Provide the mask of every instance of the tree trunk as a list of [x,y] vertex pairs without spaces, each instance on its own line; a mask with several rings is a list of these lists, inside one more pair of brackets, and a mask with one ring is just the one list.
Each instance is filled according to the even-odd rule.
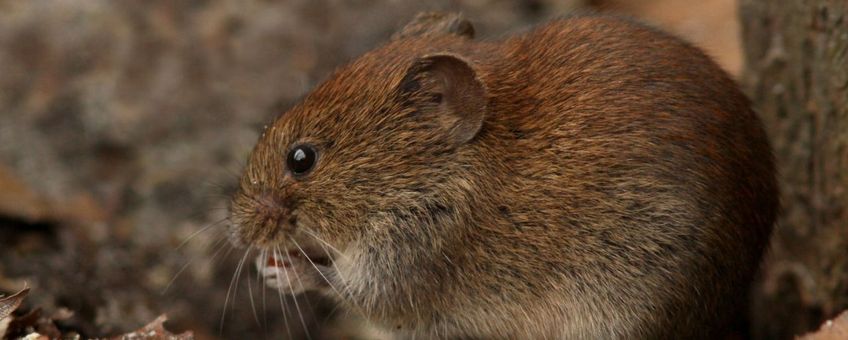
[[771,137],[778,165],[782,195],[782,210],[773,240],[771,252],[764,266],[754,302],[753,334],[758,338],[786,338],[815,329],[823,321],[848,307],[848,2],[840,0],[775,1],[765,0],[740,0],[740,10],[746,69],[742,82],[764,121]]

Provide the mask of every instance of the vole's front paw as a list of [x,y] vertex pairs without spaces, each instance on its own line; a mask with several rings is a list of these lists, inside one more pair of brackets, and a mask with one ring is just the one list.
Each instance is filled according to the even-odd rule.
[[299,252],[291,252],[283,254],[267,254],[259,255],[256,260],[257,269],[262,276],[266,284],[270,287],[278,289],[282,292],[296,295],[305,291],[317,289],[326,283],[319,278],[321,274],[317,271],[315,265],[306,260]]
[[302,285],[298,285],[297,279],[299,274],[293,267],[292,262],[275,254],[263,255],[258,256],[256,260],[257,269],[268,286],[279,290],[286,293],[297,294],[304,290]]

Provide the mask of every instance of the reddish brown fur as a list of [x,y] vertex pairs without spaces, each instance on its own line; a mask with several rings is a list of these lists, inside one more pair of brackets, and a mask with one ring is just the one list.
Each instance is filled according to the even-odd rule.
[[[747,289],[766,245],[777,208],[773,161],[761,124],[732,80],[700,51],[675,38],[631,22],[604,16],[585,16],[553,21],[532,31],[502,41],[478,42],[451,33],[402,35],[338,70],[266,131],[252,153],[233,204],[233,240],[256,247],[284,244],[305,227],[345,253],[348,260],[337,259],[338,277],[329,277],[335,287],[346,287],[340,301],[381,326],[427,337],[532,338],[610,338],[713,337],[725,329],[747,297]],[[446,139],[443,131],[401,96],[399,89],[409,69],[422,57],[442,52],[462,57],[485,87],[486,112],[481,130],[469,141],[455,146]],[[320,150],[315,170],[296,180],[285,168],[285,155],[295,143],[310,142]]]

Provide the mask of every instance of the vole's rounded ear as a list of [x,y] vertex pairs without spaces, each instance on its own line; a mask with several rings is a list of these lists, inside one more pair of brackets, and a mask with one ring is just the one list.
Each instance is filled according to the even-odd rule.
[[480,131],[487,112],[487,95],[485,87],[468,61],[458,55],[447,53],[439,53],[425,56],[415,60],[398,87],[397,92],[399,97],[404,101],[404,105],[410,105],[415,106],[416,114],[435,122],[437,127],[441,129],[455,145],[463,144],[471,140]]
[[465,37],[470,39],[474,37],[474,29],[471,23],[458,13],[432,12],[421,12],[416,15],[414,19],[403,28],[392,36],[392,40],[408,37],[419,36],[428,36],[452,34],[458,36]]

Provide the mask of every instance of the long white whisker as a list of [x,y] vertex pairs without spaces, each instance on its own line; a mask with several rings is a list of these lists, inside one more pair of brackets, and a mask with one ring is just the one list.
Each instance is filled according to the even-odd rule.
[[[168,283],[161,293],[163,296],[167,292],[181,274],[188,268],[190,264],[194,261],[195,257],[192,257],[181,267]],[[227,240],[224,238],[222,238],[214,242],[214,244],[219,244],[219,250],[223,247],[220,243]]]
[[247,248],[245,251],[245,254],[239,264],[237,268],[236,283],[235,288],[233,292],[233,299],[234,303],[232,306],[233,309],[235,306],[236,297],[239,285],[240,278],[244,269],[246,261],[249,256],[251,248]]
[[255,305],[252,289],[251,275],[248,273],[247,277],[248,283],[248,288],[250,299],[251,306],[252,310],[257,326],[261,326]]
[[[303,327],[303,329],[308,338],[311,340],[311,335],[310,337],[309,331],[304,319],[292,287],[291,284],[293,282],[289,276],[288,271],[283,271],[285,274],[287,279],[290,292],[298,313],[298,315]],[[277,248],[278,253],[280,254],[280,258],[282,258],[282,254],[279,250],[279,248]],[[289,263],[293,265],[293,264],[289,257]]]
[[[229,242],[222,242],[218,249],[213,255],[210,259],[210,262],[214,265],[219,265],[220,263],[215,261],[220,261],[220,259],[225,258],[231,253],[234,248],[232,246]],[[228,249],[224,252],[221,251],[225,249]],[[223,255],[219,257],[222,253]]]
[[[267,309],[266,296],[267,284],[263,281],[262,270],[264,268],[257,268],[256,279],[260,284],[262,288],[261,296],[262,306],[262,312],[263,316],[262,325],[264,331],[267,339]],[[266,260],[267,250],[263,248],[260,252],[260,259]]]
[[195,258],[191,258],[183,265],[168,283],[165,288],[161,291],[160,295],[165,295],[166,293],[176,280],[182,273],[185,269],[187,269],[194,259]]
[[[226,294],[225,303],[223,307],[222,315],[221,320],[219,327],[219,332],[223,333],[223,330],[228,303],[230,298],[230,294],[233,289],[234,282],[237,282],[237,277],[239,276],[240,270],[249,252],[250,251],[246,250],[244,255],[235,270]],[[236,294],[233,291],[233,298],[235,299]]]
[[[303,319],[303,314],[301,310],[299,308],[297,302],[297,297],[292,294],[295,301],[296,308],[298,309],[298,312],[301,318],[302,321]],[[301,287],[305,287],[299,275],[293,273],[296,279],[300,285]],[[308,298],[304,299],[304,300],[307,304],[309,308],[310,312],[314,310],[311,305]],[[294,262],[292,261],[290,256],[288,252],[286,252],[286,256],[289,262],[293,264]],[[314,319],[314,313],[310,313],[313,317]],[[305,322],[304,324],[304,328],[306,329]],[[309,335],[308,331],[306,335]],[[288,275],[288,272],[285,273]]]
[[[348,281],[337,267],[335,271],[335,272],[338,276],[344,288],[348,288],[349,286],[347,283]],[[333,257],[327,249],[327,248],[322,245],[321,247],[325,254],[330,260],[333,264],[334,267],[335,265],[335,261]],[[317,236],[312,235],[315,239],[320,241],[321,240],[317,238]],[[346,259],[350,259],[347,256]]]
[[184,246],[191,240],[198,235],[228,220],[228,217],[224,217],[205,226],[194,232],[184,239],[174,250],[180,250]]
[[[305,229],[302,230],[316,240],[324,244],[320,246],[335,267],[335,261],[333,256],[332,256],[324,245],[331,247],[333,246],[322,240],[316,235],[309,232]],[[349,286],[345,277],[338,268],[334,271],[339,277],[344,288],[350,287]],[[343,255],[345,259],[350,260],[349,257]],[[335,250],[341,255],[343,254]]]
[[[283,316],[287,334],[289,339],[293,339],[291,332],[291,329],[289,324],[286,310],[285,305],[283,301],[281,289],[276,289],[277,291],[281,309]],[[277,258],[282,258],[278,254],[279,248],[275,247],[276,249],[271,254],[274,258],[275,264]],[[281,280],[280,270],[278,266],[275,266],[276,275],[276,279],[279,283]]]
[[293,238],[292,240],[294,244],[298,249],[301,253],[325,281],[337,294],[341,295],[341,294],[330,281],[315,264],[308,256],[306,252],[299,245]]
[[344,257],[349,260],[349,259],[346,254],[345,254],[333,246],[305,228],[301,229],[301,230],[321,243],[325,244],[327,246],[331,249],[333,250],[341,256]]
[[[293,238],[292,241],[294,244],[307,260],[331,288],[341,297],[345,297],[346,295],[339,291],[327,277],[323,273],[307,255],[307,253],[299,245]],[[358,306],[351,297],[351,301],[356,308],[365,316],[364,311]],[[331,258],[329,254],[322,246],[322,249],[327,254],[328,258]]]

